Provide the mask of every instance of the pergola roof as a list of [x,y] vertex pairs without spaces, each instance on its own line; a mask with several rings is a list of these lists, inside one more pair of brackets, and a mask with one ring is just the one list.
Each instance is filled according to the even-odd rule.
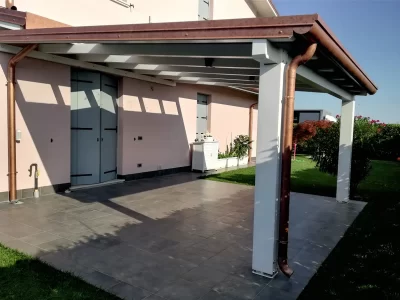
[[[74,27],[6,31],[0,31],[0,43],[21,46],[29,44],[39,44],[37,51],[30,56],[43,59],[47,56],[58,57],[66,63],[76,61],[83,62],[82,68],[90,65],[105,71],[110,68],[118,71],[122,77],[129,73],[134,78],[156,80],[171,85],[176,82],[215,85],[249,89],[258,88],[259,62],[254,60],[253,45],[254,40],[268,40],[274,49],[284,49],[291,58],[302,52],[311,43],[316,41],[319,45],[316,55],[307,64],[307,70],[349,94],[356,95],[374,94],[377,88],[328,28],[318,15],[297,16],[190,22]],[[317,87],[305,76],[298,76],[296,91],[330,92]]]

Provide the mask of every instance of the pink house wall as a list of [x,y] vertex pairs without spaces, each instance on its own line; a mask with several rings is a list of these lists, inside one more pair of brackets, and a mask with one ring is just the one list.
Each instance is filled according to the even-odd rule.
[[[195,140],[196,120],[196,91],[184,85],[177,87],[169,87],[131,79],[123,77],[123,95],[120,99],[119,122],[119,139],[121,140],[119,153],[123,157],[119,159],[118,173],[123,175],[185,166],[189,166],[189,142]],[[139,140],[140,135],[144,140]],[[142,167],[137,166],[142,163]]]
[[[16,75],[17,82],[16,93],[17,110],[16,115],[16,128],[22,132],[21,142],[17,144],[17,189],[34,188],[34,178],[29,176],[29,166],[34,163],[38,164],[40,173],[39,186],[45,186],[69,182],[70,166],[70,67],[43,61],[31,59],[25,59],[17,66]],[[7,135],[7,103],[6,99],[7,91],[6,80],[7,64],[11,55],[0,53],[0,62],[1,68],[0,81],[4,83],[0,85],[0,93],[3,97],[0,103],[0,185],[0,192],[8,190],[8,158]]]
[[[209,126],[215,138],[220,141],[220,150],[224,151],[226,143],[230,141],[230,135],[248,134],[248,107],[256,100],[256,96],[226,88],[197,85],[179,84],[175,88],[127,78],[121,78],[119,105],[118,173],[122,175],[187,166],[190,166],[190,145],[196,137],[197,93],[210,95],[210,117]],[[17,128],[22,134],[21,142],[17,144],[17,189],[33,188],[34,178],[29,176],[29,165],[37,163],[40,171],[39,186],[45,186],[70,182],[70,67],[53,63],[31,59],[24,59],[17,67],[17,85],[16,92],[17,110],[16,114]],[[7,104],[5,100],[7,94],[6,77],[7,63],[11,55],[0,53],[1,72],[0,79],[3,83],[0,87],[0,92],[4,100],[0,104],[0,192],[8,191]],[[139,140],[140,135],[143,139]]]
[[[123,157],[119,161],[118,172],[122,175],[186,166],[190,165],[190,145],[194,140],[196,136],[197,94],[202,93],[210,96],[211,119],[210,123],[211,131],[215,138],[221,142],[220,149],[225,149],[227,135],[248,134],[248,108],[256,99],[254,95],[236,91],[226,88],[210,87],[199,85],[179,84],[175,87],[170,87],[124,78],[123,83],[123,95],[120,99],[119,127],[120,133],[119,153]],[[143,137],[142,141],[137,140],[139,136]],[[139,169],[138,164],[143,164]]]
[[[227,146],[238,135],[248,135],[249,125],[249,108],[253,103],[257,102],[257,96],[252,94],[233,91],[235,90],[224,89],[212,95],[211,100],[211,132],[215,139],[219,140],[219,146],[220,152],[225,152]],[[256,132],[257,122],[257,111],[255,110],[253,128],[253,133]],[[253,149],[255,149],[256,143],[253,144]],[[257,137],[253,135],[253,139]]]

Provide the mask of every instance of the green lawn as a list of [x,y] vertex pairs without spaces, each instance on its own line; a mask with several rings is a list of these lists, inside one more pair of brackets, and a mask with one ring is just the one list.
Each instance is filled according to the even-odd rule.
[[[319,171],[315,166],[315,162],[303,155],[299,155],[296,160],[292,162],[291,190],[296,192],[335,197],[336,192],[336,177]],[[365,201],[372,199],[382,193],[400,193],[400,163],[396,162],[378,161],[372,161],[372,172],[367,179],[360,184],[358,193]],[[249,167],[212,175],[205,177],[210,180],[235,183],[249,185],[255,185],[255,167]]]
[[[317,299],[400,299],[400,163],[395,162],[373,161],[371,175],[359,186],[359,194],[363,200],[369,201],[367,205],[323,264],[300,296],[300,300]],[[312,161],[302,156],[292,163],[292,191],[331,196],[335,195],[335,177],[319,172]],[[254,185],[254,179],[255,167],[208,176],[208,179],[220,181]]]
[[45,300],[49,299],[66,300],[93,300],[118,299],[118,298],[84,282],[70,274],[59,271],[37,260],[13,250],[0,246],[0,300]]

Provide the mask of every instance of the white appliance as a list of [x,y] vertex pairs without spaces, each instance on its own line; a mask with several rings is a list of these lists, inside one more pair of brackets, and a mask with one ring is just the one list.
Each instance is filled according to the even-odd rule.
[[192,144],[192,171],[195,170],[203,172],[211,170],[215,170],[217,168],[219,144],[216,140],[212,142],[196,142]]

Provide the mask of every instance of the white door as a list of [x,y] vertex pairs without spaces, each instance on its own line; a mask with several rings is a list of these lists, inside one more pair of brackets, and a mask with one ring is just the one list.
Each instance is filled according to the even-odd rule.
[[111,180],[116,178],[116,158],[117,136],[116,128],[117,120],[116,111],[117,84],[115,79],[106,76],[99,73],[81,70],[73,70],[71,76],[71,185],[93,184],[106,181]]

